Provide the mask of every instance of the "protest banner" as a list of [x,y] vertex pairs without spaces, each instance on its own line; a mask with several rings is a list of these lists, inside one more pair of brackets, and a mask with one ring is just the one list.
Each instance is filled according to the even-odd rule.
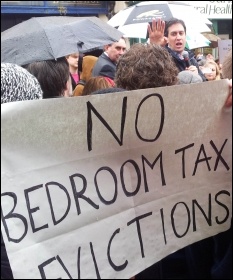
[[97,279],[129,278],[170,254],[188,245],[228,229],[231,221],[232,147],[231,124],[232,110],[224,107],[229,88],[227,80],[159,88],[91,96],[14,102],[1,105],[2,134],[2,188],[1,192],[2,210],[2,231],[14,278],[27,279],[53,279],[58,278]]

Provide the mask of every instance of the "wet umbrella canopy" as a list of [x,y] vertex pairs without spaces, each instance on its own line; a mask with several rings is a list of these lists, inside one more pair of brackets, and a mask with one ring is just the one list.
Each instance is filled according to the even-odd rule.
[[126,37],[133,38],[147,38],[147,29],[148,23],[151,23],[153,18],[160,18],[165,21],[168,21],[174,17],[182,20],[185,22],[190,39],[193,32],[194,34],[198,33],[211,31],[207,24],[211,25],[212,23],[206,18],[197,11],[194,7],[183,2],[171,1],[144,1],[133,6],[127,8],[119,12],[110,19],[108,23],[124,33]]
[[96,17],[79,17],[57,16],[52,16],[48,17],[35,17],[21,23],[1,33],[1,62],[7,62],[22,65],[37,61],[55,59],[72,53],[89,51],[103,46],[110,43],[118,41],[122,37],[122,33],[113,27]]

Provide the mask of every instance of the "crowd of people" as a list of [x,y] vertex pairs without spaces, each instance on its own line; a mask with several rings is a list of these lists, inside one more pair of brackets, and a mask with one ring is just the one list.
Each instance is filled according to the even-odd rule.
[[[115,87],[126,90],[166,86],[177,84],[193,83],[219,80],[223,78],[222,71],[222,64],[210,54],[205,56],[201,53],[196,54],[192,51],[185,49],[186,39],[186,27],[184,21],[177,19],[173,19],[166,23],[160,19],[152,21],[152,24],[148,24],[149,43],[145,44],[134,44],[126,51],[126,43],[123,37],[117,42],[104,46],[102,53],[99,49],[97,56],[95,51],[84,54],[78,53],[69,54],[56,60],[38,61],[22,66],[38,80],[43,92],[43,99],[58,97],[67,97],[88,95],[101,89]],[[105,76],[105,81],[100,79]],[[188,54],[188,63],[186,58]],[[91,79],[90,83],[87,82]]]
[[[27,65],[20,66],[8,63],[1,63],[1,103],[38,99],[65,97],[77,98],[81,96],[133,90],[204,82],[208,83],[213,80],[232,79],[232,51],[230,50],[221,66],[210,56],[205,57],[201,54],[196,55],[191,51],[185,49],[186,39],[186,26],[182,20],[174,19],[166,23],[160,20],[153,20],[151,25],[148,25],[149,43],[145,44],[134,44],[127,51],[124,37],[118,41],[103,47],[103,52],[98,57],[90,53],[86,55],[77,53],[69,54],[65,57],[53,60],[34,62]],[[133,277],[136,279],[232,279],[232,258],[231,227],[229,230],[186,247],[172,254]],[[1,279],[13,279],[2,237],[1,240]],[[229,83],[229,95],[224,106],[232,106],[232,100],[231,83]],[[184,51],[188,52],[188,63],[184,56]]]

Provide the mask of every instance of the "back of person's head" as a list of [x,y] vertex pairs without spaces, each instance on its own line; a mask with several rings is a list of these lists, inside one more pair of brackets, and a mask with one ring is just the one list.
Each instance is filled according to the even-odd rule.
[[232,79],[232,49],[230,49],[227,53],[223,61],[222,66],[222,75],[224,79]]
[[177,81],[178,70],[172,58],[165,48],[157,45],[153,45],[135,44],[119,59],[116,69],[115,82],[117,87],[123,88],[129,90],[141,89],[159,87],[175,85]]
[[102,94],[113,93],[126,91],[124,89],[115,87],[111,87],[109,88],[100,89],[91,93],[91,95]]
[[194,72],[188,71],[181,71],[180,73],[179,71],[178,78],[178,84],[183,84],[198,83],[202,82],[202,78],[197,74],[192,73]]
[[186,26],[183,20],[182,20],[175,18],[170,19],[172,20],[166,21],[165,25],[164,36],[167,37],[168,37],[169,31],[169,27],[170,27],[175,24],[180,24],[184,27],[185,35],[186,33]]
[[64,96],[67,89],[67,84],[69,80],[70,75],[69,72],[69,65],[66,58],[62,57],[63,58],[59,58],[56,60],[51,60],[35,62],[29,64],[24,67],[30,72],[30,73],[36,77],[40,84],[43,91],[43,97],[44,99],[49,98],[60,97]]
[[102,89],[110,88],[115,86],[114,82],[110,79],[106,77],[100,76],[96,76],[98,77],[91,77],[87,82],[84,87],[82,95],[89,95],[95,91]]
[[38,81],[38,80],[25,69],[15,64],[7,63],[1,63],[1,104],[4,103],[16,101],[20,101],[38,99],[42,99],[42,90]]
[[80,80],[75,89],[74,88],[73,96],[81,96],[83,92],[84,86],[90,78],[92,74],[92,71],[96,62],[98,58],[99,57],[88,55],[83,57],[82,64],[82,71],[80,75]]

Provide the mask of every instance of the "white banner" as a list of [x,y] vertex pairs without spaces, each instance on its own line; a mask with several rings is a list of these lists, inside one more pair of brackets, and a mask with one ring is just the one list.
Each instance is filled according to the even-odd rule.
[[92,96],[15,102],[1,105],[2,168],[1,175],[2,231],[14,277],[18,279],[54,279],[58,278],[91,279],[95,278],[110,279],[129,278],[175,251],[197,241],[226,230],[230,227],[231,215],[232,163],[231,109],[223,108],[228,94],[228,84],[226,80],[197,84],[168,87]]

